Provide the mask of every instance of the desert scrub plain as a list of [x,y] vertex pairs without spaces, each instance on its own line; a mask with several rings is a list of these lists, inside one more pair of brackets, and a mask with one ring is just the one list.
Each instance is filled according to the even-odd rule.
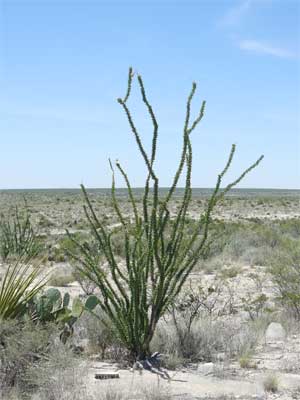
[[[191,105],[197,87],[194,82],[187,100],[181,156],[170,188],[159,189],[159,177],[155,167],[158,127],[154,112],[146,94],[142,77],[138,74],[137,81],[142,99],[153,126],[152,148],[149,155],[145,149],[128,105],[134,74],[130,67],[126,95],[118,101],[124,112],[147,170],[146,182],[142,190],[131,188],[128,178],[120,163],[110,164],[112,175],[112,191],[103,190],[61,191],[0,191],[0,226],[0,387],[2,399],[63,399],[118,400],[201,399],[296,399],[300,397],[299,332],[300,308],[300,224],[298,191],[262,191],[232,190],[243,178],[261,163],[263,155],[224,188],[222,181],[231,165],[236,148],[233,144],[227,162],[218,176],[214,190],[192,190],[192,134],[204,115],[205,101],[195,118],[191,119]],[[119,173],[127,187],[127,191],[116,189],[115,172]],[[181,176],[186,184],[182,190],[177,188]]]
[[[85,310],[75,323],[65,343],[59,339],[63,326],[50,317],[43,323],[2,321],[0,329],[0,371],[1,395],[3,399],[179,399],[300,399],[300,232],[299,191],[234,190],[215,208],[206,250],[190,275],[181,294],[176,299],[159,323],[151,344],[151,350],[163,353],[163,363],[173,380],[168,382],[148,371],[132,373],[126,350],[110,325],[104,323]],[[58,288],[62,295],[70,294],[70,303],[79,296],[83,300],[91,294],[99,295],[99,289],[77,270],[77,261],[69,254],[78,251],[66,233],[67,229],[102,262],[102,256],[97,248],[83,209],[84,200],[80,190],[34,190],[30,191],[0,191],[1,230],[5,221],[15,221],[16,207],[22,224],[28,217],[37,243],[37,250],[30,262],[34,264],[39,263],[44,275],[49,275],[47,286],[42,289],[46,293],[49,288]],[[90,198],[99,217],[114,234],[114,248],[121,264],[125,256],[118,222],[115,218],[109,190],[88,190]],[[195,215],[203,212],[210,191],[194,188],[187,226],[192,229]],[[133,217],[126,190],[116,190],[122,210],[129,219]],[[94,375],[102,371],[119,371],[119,380],[95,380]],[[0,266],[1,277],[17,254],[11,253],[5,258],[1,242],[2,260]],[[178,189],[169,209],[175,213],[183,193]],[[141,191],[136,188],[135,195],[139,200]],[[93,311],[100,315],[102,311],[96,307]],[[137,203],[141,208],[141,199]]]

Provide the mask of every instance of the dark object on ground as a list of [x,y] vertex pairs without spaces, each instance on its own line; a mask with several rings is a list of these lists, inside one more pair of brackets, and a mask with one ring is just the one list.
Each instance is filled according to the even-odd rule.
[[165,369],[161,368],[161,362],[162,354],[158,352],[154,352],[151,356],[144,359],[145,360],[136,361],[133,367],[133,370],[137,370],[141,371],[143,370],[147,370],[153,373],[155,373],[162,377],[162,378],[170,380],[171,379],[169,374],[168,373]]
[[95,375],[95,379],[99,379],[103,380],[106,379],[115,379],[120,378],[119,373],[115,372],[102,372],[100,373],[96,373]]

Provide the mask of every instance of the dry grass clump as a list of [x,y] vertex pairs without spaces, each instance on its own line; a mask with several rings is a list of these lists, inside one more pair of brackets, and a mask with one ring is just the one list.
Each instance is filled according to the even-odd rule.
[[2,320],[0,324],[0,391],[7,391],[11,388],[20,388],[25,391],[31,388],[32,384],[28,379],[28,372],[32,366],[38,363],[46,355],[51,344],[53,332],[56,332],[56,328],[51,325],[39,327],[30,322],[22,322],[18,320]]
[[33,365],[28,373],[30,379],[37,389],[35,394],[35,398],[41,400],[74,400],[91,399],[88,395],[86,386],[87,370],[86,365],[80,364],[80,359],[76,358],[69,348],[59,343],[53,353],[53,351],[38,365]]
[[142,400],[171,400],[172,398],[172,396],[168,388],[159,386],[160,385],[152,385],[154,386],[147,387],[147,388],[143,390],[143,396]]
[[246,353],[242,355],[241,355],[239,359],[238,360],[240,367],[244,369],[255,369],[257,368],[257,364],[252,360],[252,356],[251,353]]
[[127,400],[127,396],[126,396],[121,392],[113,388],[114,387],[109,387],[104,391],[100,392],[98,397],[97,395],[97,400]]
[[279,383],[279,381],[276,375],[274,374],[270,374],[266,376],[263,382],[263,384],[265,391],[275,393],[278,391]]
[[[112,386],[109,386],[105,389],[101,391],[97,397],[91,400],[133,400],[131,399],[140,400],[172,400],[172,396],[169,388],[162,384],[158,380],[158,384],[151,384],[145,387],[141,387],[137,389],[135,393],[125,394]],[[175,396],[179,400],[183,400],[181,397]]]
[[107,317],[106,317],[98,306],[93,312],[93,315],[86,312],[81,317],[76,323],[76,327],[74,341],[87,340],[87,349],[89,354],[97,354],[100,360],[108,359],[112,361],[125,363],[128,355],[127,352],[118,339],[116,333]]
[[[234,325],[233,321],[215,321],[207,318],[195,321],[188,332],[186,330],[186,324],[182,321],[179,322],[177,328],[184,332],[185,330],[184,341],[181,340],[175,327],[168,323],[161,323],[158,327],[157,331],[151,344],[153,349],[161,352],[167,354],[166,361],[166,367],[169,367],[170,359],[173,364],[173,369],[186,361],[191,361],[195,362],[204,361],[209,362],[214,361],[218,353],[226,353],[229,357],[235,353],[238,353],[245,340],[249,341],[249,337],[245,337],[242,332],[238,332],[238,327]],[[232,340],[233,336],[232,331],[235,331],[234,340]],[[174,359],[178,364],[174,365]],[[251,345],[247,342],[250,347]]]
[[0,328],[0,398],[16,399],[63,400],[75,400],[88,399],[83,383],[86,376],[86,368],[80,367],[79,360],[72,352],[71,348],[61,343],[58,338],[58,331],[54,324],[42,325],[44,326],[34,324],[29,321],[11,320],[9,321],[1,321]]
[[159,351],[167,355],[165,363],[166,367],[172,369],[186,362],[209,362],[217,360],[220,354],[227,359],[235,357],[244,363],[244,357],[254,353],[257,344],[261,339],[269,320],[262,312],[245,323],[236,317],[234,304],[235,300],[231,291],[224,292],[224,285],[216,280],[207,288],[201,287],[188,289],[187,292],[177,298],[176,302],[160,324],[151,343],[152,351]]

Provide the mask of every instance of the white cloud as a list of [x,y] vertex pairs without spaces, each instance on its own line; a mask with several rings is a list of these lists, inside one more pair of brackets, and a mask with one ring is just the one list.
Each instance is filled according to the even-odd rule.
[[253,0],[243,0],[236,5],[227,12],[220,21],[220,25],[223,26],[233,26],[239,24],[243,18],[247,13],[249,11],[250,7],[253,2]]
[[243,40],[238,43],[240,49],[247,51],[252,52],[259,54],[271,55],[276,57],[285,58],[295,58],[297,57],[296,53],[293,52],[283,48],[277,47],[267,43],[258,41],[256,40]]

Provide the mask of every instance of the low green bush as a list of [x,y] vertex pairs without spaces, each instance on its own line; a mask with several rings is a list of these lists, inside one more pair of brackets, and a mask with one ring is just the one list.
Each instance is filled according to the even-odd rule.
[[294,219],[283,221],[270,221],[256,220],[238,222],[226,221],[214,221],[211,226],[210,235],[206,252],[202,260],[198,263],[198,267],[207,266],[208,270],[212,268],[214,263],[218,270],[221,259],[223,265],[230,265],[236,263],[251,265],[269,266],[274,263],[274,254],[289,253],[289,246],[298,246],[300,242],[300,220]]
[[278,251],[274,253],[270,269],[269,268],[277,293],[277,298],[287,309],[292,311],[296,318],[300,320],[300,241],[292,240],[285,240],[285,251]]

